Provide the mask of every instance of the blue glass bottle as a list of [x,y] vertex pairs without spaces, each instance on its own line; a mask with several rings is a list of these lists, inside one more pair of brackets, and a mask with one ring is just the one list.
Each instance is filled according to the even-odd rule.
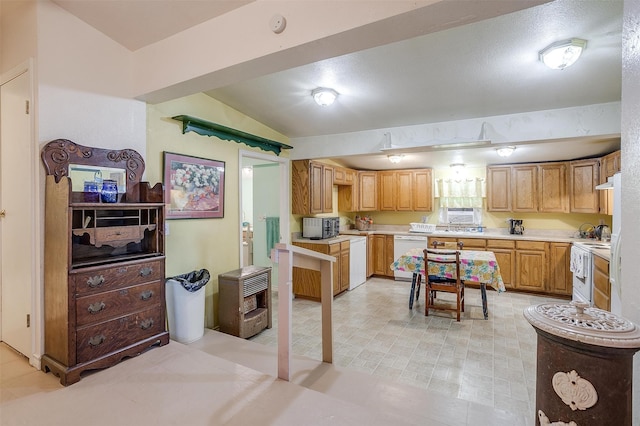
[[96,203],[100,201],[100,195],[98,190],[98,186],[97,182],[93,181],[85,181],[84,186],[83,197],[85,202],[92,202]]
[[101,195],[102,202],[109,203],[113,203],[117,202],[118,194],[117,183],[113,180],[109,180],[105,179],[103,181]]

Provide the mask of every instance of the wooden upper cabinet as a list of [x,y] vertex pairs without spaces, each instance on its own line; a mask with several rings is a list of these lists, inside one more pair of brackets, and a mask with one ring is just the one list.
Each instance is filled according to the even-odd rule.
[[511,186],[512,196],[512,212],[537,212],[538,208],[537,185],[537,175],[538,169],[536,165],[524,165],[520,166],[512,166]]
[[[608,178],[621,170],[621,151],[616,151],[601,158],[600,167],[600,178],[599,180],[600,184],[607,182]],[[599,205],[600,213],[611,215],[613,214],[613,191],[604,190],[598,191],[599,197]]]
[[379,189],[378,200],[379,210],[384,211],[396,211],[396,193],[397,189],[396,182],[396,171],[380,171],[378,174],[378,191]]
[[487,211],[511,212],[511,166],[489,166],[487,169]]
[[353,185],[355,182],[355,177],[357,173],[355,170],[342,167],[333,167],[333,185]]
[[358,183],[359,187],[358,194],[358,211],[374,211],[378,209],[377,172],[373,171],[363,171],[358,173]]
[[331,213],[333,210],[332,196],[333,192],[333,167],[321,163],[308,160],[295,160],[291,162],[292,164],[292,213],[303,215],[323,213]]
[[413,211],[433,211],[433,182],[432,169],[413,170]]
[[569,165],[570,169],[570,192],[569,196],[570,202],[570,212],[575,213],[599,213],[599,193],[595,188],[599,183],[599,159],[589,159],[587,160],[570,161]]
[[414,187],[413,172],[410,170],[401,170],[396,172],[396,211],[414,211],[413,202],[413,195]]
[[538,178],[539,198],[538,211],[542,212],[569,213],[568,184],[568,178],[567,174],[568,162],[561,162],[559,163],[547,163],[538,165]]

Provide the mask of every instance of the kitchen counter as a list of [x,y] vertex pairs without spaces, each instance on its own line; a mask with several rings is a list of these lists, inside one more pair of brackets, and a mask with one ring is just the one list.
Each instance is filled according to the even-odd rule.
[[[438,230],[430,233],[412,232],[408,231],[406,226],[389,226],[381,229],[367,230],[348,229],[350,230],[341,230],[339,236],[327,239],[315,240],[299,237],[294,237],[291,242],[299,242],[321,244],[329,244],[338,243],[349,239],[355,236],[367,236],[372,234],[383,235],[422,235],[430,237],[467,238],[490,239],[498,239],[524,241],[538,241],[568,243],[593,242],[594,240],[576,238],[566,235],[569,231],[551,231],[547,233],[544,231],[531,231],[521,235],[511,234],[506,233],[506,229],[502,231],[498,229],[481,232],[462,232]],[[609,260],[610,254],[608,249],[594,248],[588,247],[595,254]]]

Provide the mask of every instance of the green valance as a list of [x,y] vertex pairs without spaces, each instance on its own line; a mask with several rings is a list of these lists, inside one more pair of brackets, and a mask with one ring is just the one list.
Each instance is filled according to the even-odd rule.
[[282,149],[292,149],[293,147],[280,142],[275,141],[234,129],[218,124],[187,115],[180,115],[172,117],[172,119],[183,122],[183,134],[189,131],[205,136],[214,136],[224,140],[233,141],[239,143],[243,143],[249,146],[259,148],[265,151],[271,151],[278,155],[280,154]]

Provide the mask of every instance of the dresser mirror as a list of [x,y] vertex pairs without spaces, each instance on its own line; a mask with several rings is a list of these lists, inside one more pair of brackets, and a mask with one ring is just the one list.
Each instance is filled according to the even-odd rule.
[[72,192],[84,192],[84,182],[89,181],[93,181],[99,184],[104,180],[113,180],[117,183],[118,193],[123,194],[127,193],[126,184],[126,169],[109,167],[75,164],[69,164],[69,176],[72,182]]

